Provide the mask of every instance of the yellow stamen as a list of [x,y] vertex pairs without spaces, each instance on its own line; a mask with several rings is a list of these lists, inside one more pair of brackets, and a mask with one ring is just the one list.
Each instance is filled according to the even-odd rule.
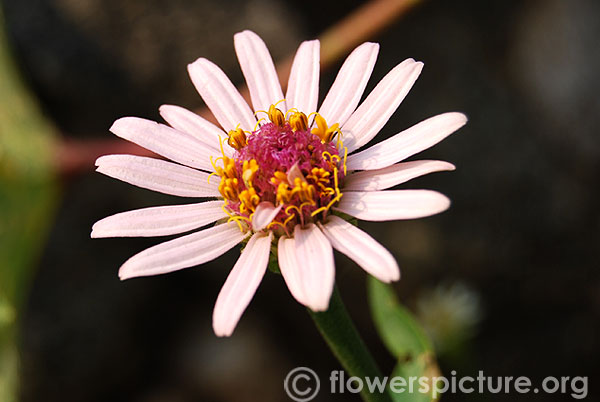
[[286,98],[282,99],[276,102],[273,106],[278,107],[276,106],[283,102],[287,100],[285,99]]
[[[221,181],[217,189],[226,200],[238,201],[238,189],[239,181],[237,177],[237,172],[235,166],[235,160],[224,155],[214,160],[211,155],[210,160],[216,172],[211,174],[208,179],[214,174],[221,176]],[[221,160],[223,164],[223,167],[218,166],[216,162]],[[223,153],[222,140],[221,142],[221,149]]]
[[245,232],[245,229],[240,222],[240,220],[247,219],[247,218],[239,216],[233,215],[229,210],[227,207],[227,199],[224,204],[220,207],[223,211],[229,218],[226,223],[232,222],[230,221],[235,221],[238,226],[240,230],[240,231]]
[[222,177],[228,178],[232,178],[236,177],[235,160],[225,156],[217,158],[223,161],[223,168],[220,167],[213,164],[215,168],[217,174]]
[[217,175],[218,177],[218,173],[214,172],[213,172],[211,173],[210,173],[207,179],[207,183],[210,184],[210,179],[213,175]]
[[299,197],[301,202],[310,202],[313,206],[315,203],[314,198],[316,194],[316,191],[314,186],[305,181],[303,181],[299,178],[295,178],[294,183],[294,187],[291,192],[292,197],[297,194]]
[[322,207],[316,210],[311,213],[311,216],[314,216],[322,212],[329,210],[334,204],[340,200],[343,195],[340,190],[339,188],[338,177],[338,171],[337,167],[334,167],[334,185],[336,196],[329,202],[327,206]]
[[253,187],[248,189],[244,190],[239,194],[239,199],[241,203],[240,206],[240,212],[244,214],[254,210],[259,203],[260,202],[260,198],[257,194]]
[[288,183],[287,182],[287,174],[283,172],[279,171],[275,171],[277,172],[274,172],[274,177],[271,178],[271,183],[277,185],[282,182]]
[[316,167],[311,170],[311,173],[306,177],[312,179],[316,182],[322,182],[326,183],[330,181],[329,180],[330,172],[329,172],[322,168],[321,168]]
[[270,121],[278,126],[282,126],[285,124],[286,120],[284,115],[282,111],[275,107],[275,105],[271,105],[268,112],[268,116]]
[[227,207],[227,200],[221,207],[221,208],[225,214],[227,214],[230,218],[232,215],[228,208]]
[[218,189],[222,196],[227,200],[236,201],[239,199],[238,188],[239,182],[237,178],[229,178],[223,177],[220,184],[219,183]]
[[315,167],[311,170],[311,174],[306,177],[314,181],[317,186],[321,189],[321,195],[330,195],[335,194],[335,190],[333,188],[326,186],[330,181],[330,173],[324,169]]
[[307,116],[303,113],[298,111],[294,113],[289,117],[289,121],[291,128],[295,131],[306,131],[308,128],[308,120]]
[[283,223],[285,227],[294,217],[294,214],[290,214],[292,215],[289,215],[288,219],[287,217],[286,219]]
[[[253,131],[257,131],[258,127],[259,129],[260,124],[264,119],[265,121],[265,118],[260,118],[255,125],[255,126]],[[265,113],[268,113],[266,112],[262,111]],[[257,111],[255,114],[255,116],[257,112],[258,113]],[[250,134],[252,133],[247,133]]]
[[340,194],[338,179],[338,170],[336,166],[334,169],[334,182],[335,188],[337,193]]
[[247,138],[245,132],[239,127],[234,130],[230,130],[228,134],[228,140],[227,142],[229,145],[237,150],[239,150],[247,145]]
[[[292,209],[297,211],[299,215],[302,215],[302,213],[299,207],[295,205],[288,205],[290,206],[286,207],[285,212],[286,214],[290,215],[290,212],[288,211],[292,210]],[[295,214],[291,214],[292,217]]]
[[211,154],[210,159],[211,165],[212,165],[215,172],[215,173],[219,174],[218,171],[218,169],[220,169],[216,164],[217,161],[223,158],[221,157],[213,160],[213,156]]
[[210,183],[210,179],[212,175],[217,175],[221,176],[218,172],[219,167],[216,164],[216,160],[213,160],[213,156],[211,154],[210,158],[210,162],[213,167],[214,172],[210,174],[208,178],[207,177],[207,182]]
[[291,197],[292,197],[292,193],[287,183],[283,182],[280,182],[277,188],[276,200],[277,204],[284,204],[290,201]]
[[247,160],[243,162],[242,174],[242,178],[247,188],[249,188],[253,186],[252,182],[257,174],[259,167],[257,161],[254,159],[250,160]]
[[300,212],[305,206],[310,206],[314,205],[314,203],[311,199],[311,201],[309,201],[302,203],[299,207]]
[[245,221],[251,224],[251,220],[248,218],[241,216],[237,216],[231,215],[227,222],[228,223],[232,221],[235,221],[238,226],[240,230],[240,231],[244,232],[245,231],[242,225],[241,221]]
[[[340,161],[341,159],[339,155],[333,155],[327,151],[323,151],[322,154],[323,159],[329,163],[332,167],[336,164],[335,163]],[[327,157],[329,157],[329,160],[327,160]]]
[[278,221],[274,220],[272,222],[268,224],[266,228],[267,230],[272,228],[273,226],[278,225],[282,227],[285,231],[286,228],[284,224]]
[[289,115],[300,111],[296,108],[291,108],[290,110],[289,108],[285,115],[286,119],[290,120],[289,119]]
[[329,128],[326,121],[318,112],[315,116],[315,122],[317,126],[310,131],[315,135],[316,135],[321,139],[322,143],[326,143],[331,141],[335,135],[335,134],[339,132],[339,124],[337,123],[330,127]]
[[343,133],[339,130],[338,129],[338,133],[336,145],[338,149],[342,149],[344,147],[342,139],[343,135]]
[[287,230],[287,225],[291,219],[292,220],[295,216],[295,214],[291,213],[285,220],[283,223],[278,221],[274,220],[268,225],[267,224],[267,229],[270,229],[272,226],[277,225],[281,226],[285,231],[287,235],[288,234],[289,236],[288,228]]

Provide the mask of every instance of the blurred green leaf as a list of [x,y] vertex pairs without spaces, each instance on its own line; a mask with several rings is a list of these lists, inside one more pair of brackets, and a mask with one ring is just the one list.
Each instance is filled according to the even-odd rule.
[[391,354],[401,359],[406,359],[412,356],[433,352],[431,344],[424,332],[408,310],[399,303],[392,286],[383,283],[372,277],[369,277],[369,300],[373,319],[381,338]]
[[7,402],[17,401],[18,367],[18,327],[19,313],[27,295],[36,260],[43,245],[56,204],[57,192],[53,159],[56,139],[53,126],[43,117],[37,104],[21,80],[10,53],[5,35],[2,14],[0,8],[0,401]]
[[[435,355],[430,341],[421,327],[408,310],[399,303],[392,286],[383,283],[374,278],[369,276],[368,283],[368,294],[372,317],[378,332],[387,349],[398,361],[390,377],[401,377],[405,379],[407,385],[403,387],[405,392],[392,392],[395,401],[414,401],[418,402],[434,400],[431,392],[419,393],[419,388],[425,388],[418,380],[419,378],[428,379],[426,384],[431,391],[431,379],[439,375],[439,370],[435,359]],[[410,387],[411,377],[414,377],[412,391]]]

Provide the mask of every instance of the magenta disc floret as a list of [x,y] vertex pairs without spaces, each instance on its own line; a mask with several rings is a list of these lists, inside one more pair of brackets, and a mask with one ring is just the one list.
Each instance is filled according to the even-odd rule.
[[[340,190],[345,174],[343,166],[344,159],[339,150],[340,142],[326,141],[306,127],[302,129],[294,127],[286,119],[278,124],[271,121],[258,126],[256,130],[245,134],[239,129],[230,133],[230,138],[234,134],[237,147],[232,159],[234,163],[229,171],[222,174],[221,190],[227,201],[227,207],[233,215],[244,218],[249,223],[257,205],[262,202],[268,202],[277,207],[282,206],[269,229],[287,233],[297,224],[303,225],[324,218],[330,209],[342,196]],[[230,159],[224,157],[224,166]]]

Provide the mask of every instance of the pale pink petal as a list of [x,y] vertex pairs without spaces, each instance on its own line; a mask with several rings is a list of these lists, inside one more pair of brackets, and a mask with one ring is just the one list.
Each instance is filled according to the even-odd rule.
[[135,277],[158,275],[201,264],[212,260],[223,254],[243,240],[248,235],[240,231],[239,227],[234,223],[225,223],[162,243],[147,249],[133,256],[120,267],[119,277],[123,280]]
[[269,258],[272,234],[255,233],[245,247],[241,255],[228,276],[218,296],[213,313],[213,328],[216,336],[230,336],[235,328],[241,316],[253,297],[265,273]]
[[[178,130],[189,134],[214,150],[217,155],[221,154],[220,142],[227,138],[227,134],[223,130],[195,113],[177,105],[162,105],[159,109],[160,114],[169,125]],[[223,149],[229,155],[233,154],[234,149],[226,145]]]
[[436,144],[457,130],[465,124],[467,119],[463,113],[451,112],[435,116],[421,122],[402,132],[401,132],[390,138],[378,143],[367,149],[358,153],[348,156],[347,165],[347,169],[352,170],[369,170],[383,168],[405,159]]
[[97,171],[106,175],[139,187],[167,194],[185,197],[221,197],[218,188],[219,181],[216,176],[209,181],[209,174],[190,168],[166,161],[152,158],[130,155],[105,155],[96,160]]
[[325,119],[330,126],[336,123],[343,125],[355,109],[359,102],[372,72],[377,56],[379,48],[379,44],[367,42],[356,48],[348,57],[342,66],[331,88],[325,98],[320,108],[319,112]]
[[296,255],[297,261],[301,262],[302,268],[299,272],[301,279],[303,293],[305,297],[306,305],[314,311],[324,311],[328,309],[330,298],[333,290],[335,277],[335,270],[333,252],[331,244],[318,227],[314,224],[310,224],[304,229],[299,225],[295,226],[294,234],[296,250]]
[[119,237],[144,237],[169,235],[183,233],[212,223],[219,219],[227,217],[226,213],[222,210],[223,201],[210,201],[206,202],[185,205],[163,206],[139,209],[116,214],[103,219],[93,224],[91,238]]
[[[244,76],[249,89],[253,106],[255,111],[263,110],[268,111],[270,105],[278,102],[284,99],[283,94],[276,70],[269,52],[266,45],[260,37],[252,31],[247,30],[234,35],[234,40],[235,50]],[[277,105],[281,110],[286,111],[286,105],[284,101]]]
[[344,137],[344,144],[350,152],[361,147],[370,141],[380,130],[384,126],[406,96],[420,74],[424,63],[416,62],[412,59],[407,59],[394,68],[386,75],[352,115],[341,127]]
[[287,88],[286,99],[287,105],[289,109],[295,108],[307,115],[316,111],[318,102],[319,84],[320,62],[320,42],[317,40],[303,42],[298,49],[293,62]]
[[304,267],[300,265],[296,256],[296,250],[295,239],[282,236],[278,242],[278,262],[280,271],[292,296],[300,303],[309,306],[309,301],[306,297],[303,288],[303,280],[302,271]]
[[353,260],[367,272],[381,281],[388,283],[389,282],[398,280],[400,276],[399,268],[395,259],[391,253],[369,235],[355,226],[339,217],[330,215],[326,224],[318,224],[335,249],[346,255]]
[[256,122],[253,112],[233,84],[221,69],[213,63],[204,58],[200,58],[193,63],[188,65],[188,71],[194,85],[206,104],[222,127],[227,132],[234,129],[239,125],[244,130],[249,131],[253,130]]
[[359,192],[345,192],[339,204],[335,209],[342,212],[362,220],[373,221],[381,221],[405,219],[412,219],[424,217],[436,214],[446,210],[449,206],[450,202],[448,198],[442,194],[431,190],[391,190],[389,191]]
[[125,117],[115,121],[109,130],[118,136],[141,146],[160,155],[179,163],[192,167],[211,171],[213,170],[210,160],[210,156],[219,156],[214,150],[193,138],[190,135],[174,129],[165,125],[148,120],[135,117]]
[[277,215],[283,206],[282,204],[276,207],[269,201],[266,201],[259,203],[252,217],[252,231],[259,231],[263,229],[269,225]]
[[432,160],[420,160],[400,163],[380,169],[357,172],[351,174],[346,177],[344,181],[344,191],[372,191],[383,190],[408,181],[414,178],[422,176],[434,172],[455,170],[455,166],[448,162]]
[[302,182],[306,182],[307,181],[303,174],[301,169],[299,167],[298,163],[296,162],[289,170],[287,173],[287,177],[288,183],[292,184],[295,183],[295,179],[297,178],[301,180]]

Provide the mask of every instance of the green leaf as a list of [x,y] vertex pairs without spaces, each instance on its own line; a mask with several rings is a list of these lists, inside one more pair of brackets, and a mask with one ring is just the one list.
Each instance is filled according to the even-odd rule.
[[18,378],[18,356],[17,345],[19,313],[26,297],[36,260],[42,247],[55,209],[58,191],[55,178],[54,163],[55,138],[53,126],[45,119],[34,99],[23,84],[10,54],[4,33],[2,14],[0,8],[0,400],[8,402],[16,401]]
[[[380,337],[388,350],[398,361],[390,377],[402,377],[406,382],[407,386],[398,386],[398,390],[404,389],[403,393],[392,389],[391,393],[396,401],[424,402],[433,400],[431,381],[435,377],[440,375],[431,343],[424,331],[408,310],[400,304],[392,286],[383,283],[374,278],[369,276],[368,283],[368,296],[373,320]],[[410,387],[410,381],[413,381],[412,393]],[[419,389],[429,391],[420,393]],[[421,383],[417,382],[422,378]]]
[[369,300],[373,319],[380,336],[391,354],[401,359],[405,359],[417,355],[432,351],[431,343],[428,339],[424,332],[408,310],[399,303],[392,286],[383,283],[372,277],[369,277]]

